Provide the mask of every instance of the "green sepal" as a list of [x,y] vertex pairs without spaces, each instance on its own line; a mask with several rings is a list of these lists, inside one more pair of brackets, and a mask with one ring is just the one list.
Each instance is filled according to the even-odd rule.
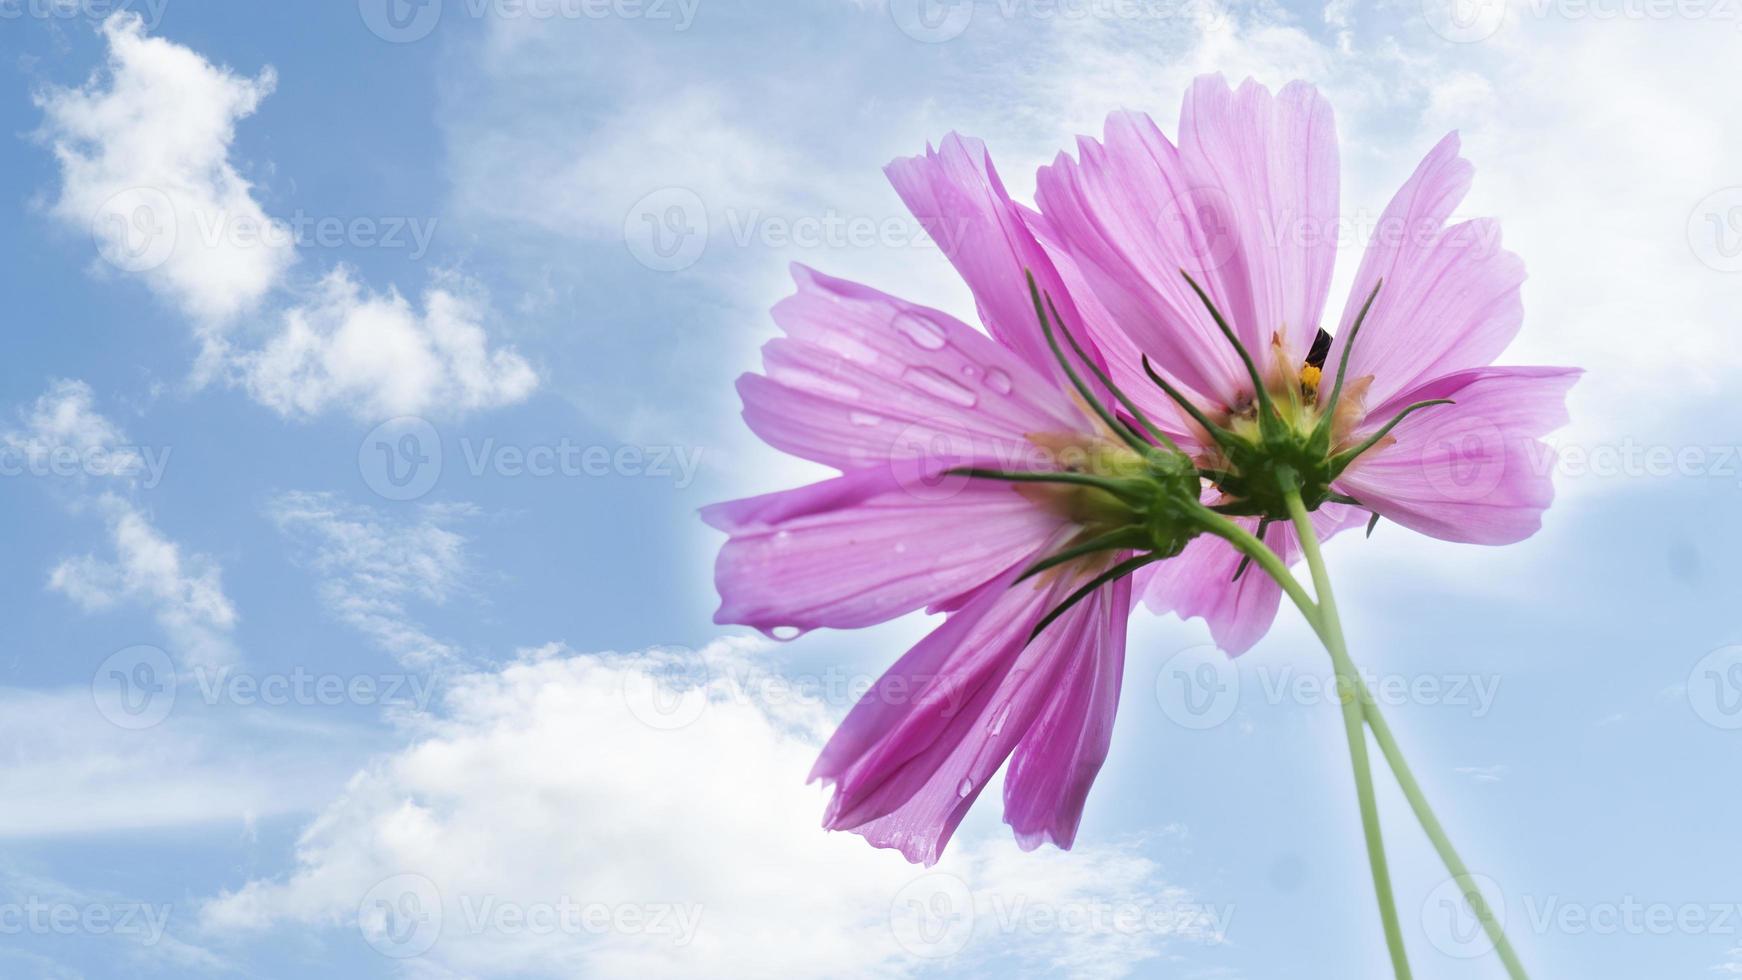
[[1044,617],[1031,632],[1027,642],[1031,642],[1049,626],[1073,606],[1102,586],[1118,579],[1156,561],[1161,560],[1160,556],[1153,554],[1144,554],[1135,556],[1116,565],[1074,592]]
[[1411,404],[1402,410],[1375,433],[1356,446],[1332,457],[1330,461],[1330,479],[1336,479],[1357,458],[1375,445],[1408,416],[1418,410],[1432,406],[1456,404],[1452,399],[1432,399]]

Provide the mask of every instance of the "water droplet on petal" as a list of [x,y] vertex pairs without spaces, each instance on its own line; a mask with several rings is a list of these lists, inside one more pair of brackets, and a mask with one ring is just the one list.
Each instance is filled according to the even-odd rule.
[[876,361],[879,355],[875,349],[855,338],[837,331],[830,331],[817,336],[814,341],[821,346],[835,352],[848,361],[868,364]]
[[1009,375],[1001,369],[993,368],[987,371],[985,378],[987,386],[1001,394],[1010,394],[1013,389],[1012,381]]
[[1011,709],[1011,704],[1007,701],[996,710],[988,726],[989,734],[996,736],[1001,733]]
[[913,343],[924,350],[933,351],[940,350],[946,345],[947,335],[941,327],[927,319],[910,312],[902,312],[893,317],[892,324]]
[[883,420],[880,416],[870,413],[856,411],[850,412],[849,419],[853,425],[865,427],[875,427],[881,424]]
[[787,641],[795,639],[804,632],[797,626],[779,626],[772,628],[769,632],[776,640]]
[[770,369],[769,375],[771,379],[796,389],[828,399],[846,402],[860,401],[863,397],[861,390],[852,384],[832,378],[820,376],[811,372],[785,369],[777,370]]
[[898,554],[905,554],[907,550],[907,544],[904,542],[897,542],[894,546],[893,550]]
[[973,779],[964,777],[958,787],[958,793],[961,798],[966,798],[973,792],[974,786]]
[[942,400],[950,402],[964,408],[972,408],[978,403],[978,396],[970,389],[928,367],[911,367],[904,372],[903,379],[915,387]]

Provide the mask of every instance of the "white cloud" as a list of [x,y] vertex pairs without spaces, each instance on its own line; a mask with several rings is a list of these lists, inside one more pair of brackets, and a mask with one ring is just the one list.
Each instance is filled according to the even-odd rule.
[[[156,487],[169,456],[128,445],[124,431],[96,409],[94,392],[83,380],[53,380],[43,395],[18,412],[19,426],[0,432],[0,450],[7,465],[25,473],[68,477],[77,489],[71,499],[78,508],[90,507],[104,517],[112,552],[104,556],[89,554],[63,559],[48,573],[47,586],[92,613],[128,603],[150,610],[186,662],[223,663],[233,658],[230,635],[237,620],[236,610],[224,592],[218,562],[202,554],[189,554],[155,527],[147,511],[122,493],[141,487]],[[90,483],[101,478],[109,489],[96,490]]]
[[177,656],[191,663],[221,663],[234,658],[230,635],[238,617],[235,608],[222,589],[220,565],[206,554],[184,554],[182,548],[154,527],[145,511],[117,495],[105,492],[96,502],[106,518],[114,552],[109,558],[89,554],[63,560],[51,571],[47,587],[68,597],[86,611],[102,611],[121,603],[135,603],[149,608],[176,647]]
[[[338,409],[365,418],[420,412],[453,414],[520,402],[537,386],[531,364],[511,348],[490,349],[484,304],[439,284],[427,290],[421,314],[391,289],[374,293],[341,266],[304,291],[286,279],[296,256],[296,231],[268,216],[229,157],[238,121],[253,114],[276,85],[271,67],[252,80],[208,61],[190,48],[146,35],[142,17],[120,12],[102,24],[109,51],[107,68],[81,87],[48,89],[36,99],[45,116],[43,130],[61,166],[62,183],[51,212],[76,231],[91,234],[103,259],[114,269],[135,276],[193,319],[202,350],[195,381],[227,374],[267,407],[298,418]],[[263,337],[235,327],[240,315],[258,310],[275,294],[284,294],[278,332]]]
[[[201,684],[216,685],[215,675],[180,671],[152,698],[168,698],[165,720],[147,727],[119,727],[104,711],[123,723],[132,719],[116,713],[118,685],[129,683],[98,669],[89,686],[52,690],[0,689],[0,743],[8,747],[8,762],[0,770],[0,795],[10,802],[0,813],[0,840],[47,839],[196,826],[233,828],[239,839],[253,819],[316,812],[377,742],[375,733],[350,726],[309,723],[257,704],[226,712],[207,709]],[[143,703],[141,691],[123,692]]]
[[96,410],[94,392],[86,382],[72,379],[55,379],[30,408],[18,413],[24,428],[5,432],[0,438],[9,447],[31,456],[45,456],[64,449],[79,453],[124,446],[126,438],[119,428]]
[[276,285],[295,256],[288,244],[238,241],[234,236],[208,234],[215,229],[267,228],[269,220],[228,158],[237,122],[253,113],[277,81],[270,67],[251,79],[214,65],[187,48],[147,35],[138,14],[111,16],[101,27],[109,49],[107,68],[79,88],[47,90],[36,99],[45,116],[44,130],[62,167],[62,186],[51,210],[74,231],[92,234],[101,254],[118,269],[138,274],[149,286],[206,324],[218,324],[252,308]]
[[537,385],[537,376],[526,360],[513,350],[491,349],[482,324],[487,314],[482,304],[458,292],[436,287],[425,294],[421,313],[395,291],[372,295],[342,267],[329,274],[306,303],[283,312],[281,330],[257,350],[237,355],[234,360],[244,384],[257,401],[287,416],[309,417],[338,406],[365,420],[378,421],[403,415],[450,414],[522,401]]
[[1454,768],[1454,772],[1459,775],[1465,776],[1477,782],[1486,783],[1494,783],[1501,782],[1510,769],[1504,765],[1491,765],[1487,766],[1467,766]]
[[321,577],[318,592],[333,615],[403,663],[418,665],[438,664],[455,658],[459,651],[432,636],[416,623],[407,603],[416,601],[439,605],[464,587],[468,569],[464,537],[446,526],[471,515],[471,508],[436,505],[421,506],[410,519],[396,519],[381,511],[344,503],[328,493],[291,492],[274,499],[267,511],[282,532],[302,549],[304,559]]
[[[1076,976],[1120,976],[1177,940],[1208,941],[1212,930],[1187,893],[1158,879],[1157,866],[1131,846],[1083,843],[1076,852],[1020,854],[1004,833],[992,840],[964,833],[932,871],[916,868],[851,836],[820,831],[823,794],[803,782],[830,714],[816,705],[768,697],[746,665],[765,651],[759,640],[717,642],[700,656],[714,671],[706,685],[654,700],[671,658],[572,655],[557,646],[529,652],[502,670],[465,675],[452,686],[444,714],[428,719],[415,743],[374,763],[300,838],[296,870],[282,880],[254,880],[209,902],[202,915],[206,930],[243,935],[281,923],[356,929],[363,898],[416,883],[434,915],[433,946],[417,961],[428,975],[504,976],[903,975],[932,964],[960,968],[1007,956]],[[649,919],[598,932],[583,927],[539,929],[481,915],[485,902],[530,913],[566,899],[632,912],[658,907],[673,909],[657,931]],[[917,901],[941,933],[911,929]],[[1129,910],[1123,927],[1110,918],[1109,909]]]
[[[569,237],[622,241],[626,219],[639,198],[660,188],[681,187],[695,192],[723,225],[725,208],[746,210],[790,195],[795,163],[785,147],[769,140],[739,119],[745,110],[717,91],[697,86],[630,103],[585,127],[548,125],[561,112],[490,126],[496,139],[455,139],[460,204],[492,217],[511,219]],[[538,69],[558,79],[586,71],[578,66],[543,63]],[[527,60],[550,56],[516,49],[516,73],[528,70]]]
[[88,478],[113,478],[127,483],[140,478],[147,488],[154,487],[162,477],[169,453],[146,450],[130,445],[121,429],[95,409],[95,392],[84,381],[56,378],[31,406],[18,410],[19,427],[0,431],[0,465],[7,474],[64,477],[83,485]]

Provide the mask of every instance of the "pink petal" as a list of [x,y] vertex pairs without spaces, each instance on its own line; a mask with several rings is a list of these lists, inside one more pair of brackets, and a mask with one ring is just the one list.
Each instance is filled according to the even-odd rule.
[[[1129,597],[1126,587],[1106,587],[1079,603],[1030,643],[1027,638],[1038,620],[1081,583],[1071,577],[1011,586],[1012,573],[989,585],[904,656],[855,707],[823,751],[811,776],[836,783],[824,826],[858,832],[875,846],[898,848],[909,861],[934,863],[967,810],[1010,753],[1022,743],[1026,774],[1013,792],[1018,803],[1011,817],[1021,835],[1047,834],[1068,842],[1085,791],[1096,731],[1111,721],[1099,713],[1104,697],[1080,698],[1082,709],[1055,707],[1064,693],[1059,682],[1081,657],[1106,661],[1123,651],[1106,639],[1111,631],[1123,632]],[[1083,751],[1044,758],[1028,739],[1067,730],[1074,719],[1086,734]],[[1059,789],[1040,780],[1032,768],[1050,761],[1073,766]],[[1051,719],[1044,731],[1033,727],[1042,716]]]
[[1154,389],[1141,370],[1140,354],[1148,354],[1157,367],[1186,390],[1229,405],[1237,399],[1245,378],[1236,356],[1180,273],[1189,270],[1225,311],[1233,288],[1228,284],[1234,244],[1226,229],[1213,224],[1219,214],[1204,188],[1194,186],[1176,149],[1146,115],[1116,112],[1107,119],[1104,145],[1088,137],[1078,138],[1078,160],[1064,154],[1038,172],[1036,196],[1042,213],[1075,262],[1062,270],[1081,280],[1067,284],[1078,295],[1092,293],[1107,312],[1109,319],[1086,324],[1112,368],[1114,381],[1132,395]]
[[1004,483],[947,476],[928,486],[923,473],[878,467],[792,490],[705,507],[703,520],[731,535],[716,560],[715,578],[722,600],[715,622],[750,625],[772,635],[823,627],[853,628],[877,624],[931,603],[943,603],[979,586],[1026,559],[1058,532],[1061,522]]
[[[1223,539],[1206,534],[1194,540],[1178,557],[1155,565],[1139,582],[1148,607],[1157,614],[1176,613],[1183,619],[1203,617],[1210,629],[1213,642],[1231,656],[1243,654],[1268,632],[1277,614],[1282,594],[1281,587],[1258,567],[1249,567],[1236,583],[1233,578],[1243,556]],[[1326,503],[1310,516],[1321,541],[1364,522],[1366,513],[1345,505]],[[1298,537],[1290,523],[1273,523],[1265,532],[1264,541],[1291,565],[1301,558]],[[1257,519],[1238,519],[1248,530],[1256,531]]]
[[1180,157],[1194,186],[1212,189],[1204,198],[1238,243],[1224,276],[1231,305],[1220,307],[1255,358],[1267,349],[1273,335],[1280,332],[1289,351],[1304,356],[1320,324],[1337,249],[1339,165],[1335,118],[1330,104],[1308,83],[1293,81],[1275,95],[1250,77],[1234,92],[1220,74],[1196,78],[1185,98],[1180,121]]
[[1347,378],[1374,377],[1367,403],[1378,404],[1431,378],[1490,364],[1513,339],[1522,324],[1521,286],[1526,276],[1522,260],[1501,248],[1498,222],[1481,218],[1445,228],[1443,224],[1470,188],[1474,167],[1458,156],[1459,139],[1455,133],[1447,135],[1422,161],[1385,210],[1355,278],[1340,330],[1326,363],[1329,371],[1338,363],[1349,327],[1374,286],[1384,280],[1351,355]]
[[1565,395],[1582,372],[1575,369],[1531,367],[1492,367],[1465,371],[1430,382],[1398,397],[1368,419],[1367,432],[1380,425],[1407,402],[1450,397],[1456,404],[1424,408],[1403,421],[1391,434],[1396,442],[1361,455],[1338,481],[1338,488],[1395,523],[1444,540],[1484,544],[1508,544],[1529,537],[1540,527],[1541,515],[1553,499],[1554,451],[1537,438],[1566,423]]
[[[1081,323],[1084,316],[1055,272],[1051,260],[1031,235],[1029,217],[1036,217],[1009,198],[982,141],[950,133],[935,150],[928,146],[925,155],[894,160],[884,169],[897,193],[962,276],[972,291],[982,320],[991,334],[1062,391],[1066,383],[1039,325],[1026,275],[1032,272],[1039,288],[1053,300],[1071,330]],[[1087,336],[1077,333],[1078,341],[1088,344]]]
[[1082,415],[1050,381],[997,342],[947,314],[905,302],[875,290],[794,265],[797,292],[774,307],[774,318],[787,334],[764,345],[765,375],[746,374],[739,381],[746,422],[773,447],[846,471],[893,460],[941,455],[995,459],[1010,465],[1034,452],[1029,433],[1083,430]]
[[1108,614],[1087,622],[1081,647],[1068,657],[1056,692],[1031,729],[1023,737],[1011,759],[1004,786],[1005,817],[1023,850],[1032,850],[1047,841],[1065,850],[1072,846],[1090,788],[1107,755],[1121,688],[1132,582],[1126,578],[1108,587]]

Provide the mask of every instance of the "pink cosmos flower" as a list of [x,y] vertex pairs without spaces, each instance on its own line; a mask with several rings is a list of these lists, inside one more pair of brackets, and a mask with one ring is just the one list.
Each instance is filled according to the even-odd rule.
[[[951,612],[946,621],[899,660],[856,705],[821,754],[811,777],[836,784],[825,822],[929,864],[933,862],[968,809],[1006,758],[1005,814],[1022,846],[1071,846],[1090,784],[1106,756],[1122,673],[1132,582],[1125,578],[1089,592],[1041,631],[1046,618],[1131,552],[1100,553],[1021,579],[1034,564],[1131,518],[1088,487],[975,480],[953,470],[961,465],[1041,473],[1071,465],[1086,473],[1107,472],[1139,459],[1061,380],[1031,305],[986,310],[990,337],[946,314],[796,266],[797,292],[774,309],[785,336],[764,347],[765,374],[740,378],[745,418],[758,435],[776,447],[841,470],[843,475],[808,487],[707,507],[703,518],[731,536],[717,559],[718,622],[748,624],[780,637],[817,627],[869,626],[923,607]],[[974,254],[998,281],[993,293],[1027,296],[1023,268],[1046,268],[1039,251],[987,250],[1023,228],[1019,212],[1001,196],[983,198],[967,232],[980,238]],[[966,191],[936,156],[893,165],[898,187],[911,194],[933,179],[944,194]],[[979,145],[952,138],[950,147],[986,187],[996,182]],[[1195,497],[1198,481],[1188,461],[1178,454],[1181,496]]]
[[[934,862],[967,810],[1006,759],[1005,817],[1023,848],[1073,843],[1088,790],[1107,753],[1123,667],[1126,622],[1134,586],[1159,610],[1206,618],[1218,643],[1235,654],[1252,645],[1274,618],[1280,590],[1266,575],[1238,575],[1239,556],[1227,542],[1183,525],[1177,500],[1202,501],[1264,530],[1276,514],[1263,482],[1281,465],[1299,471],[1321,535],[1359,524],[1370,512],[1442,538],[1498,544],[1531,534],[1552,493],[1535,438],[1561,423],[1573,371],[1488,366],[1519,327],[1521,267],[1483,223],[1442,227],[1470,180],[1452,136],[1435,148],[1387,211],[1354,285],[1369,314],[1348,313],[1334,342],[1318,334],[1336,244],[1337,148],[1329,106],[1300,82],[1274,96],[1251,81],[1235,93],[1214,76],[1189,90],[1177,148],[1144,115],[1112,115],[1104,144],[1088,140],[1039,174],[1037,211],[1010,200],[981,143],[957,136],[887,169],[895,188],[972,289],[985,333],[941,312],[796,266],[797,292],[773,310],[784,335],[764,347],[764,372],[739,379],[746,422],[769,444],[842,473],[812,486],[707,507],[703,518],[729,536],[716,562],[720,623],[747,624],[782,637],[818,627],[866,627],[921,608],[949,615],[862,697],[824,749],[811,776],[835,784],[824,826],[854,831],[915,861]],[[1048,321],[1065,331],[1091,378],[1081,384],[1051,342]],[[1266,539],[1288,561],[1299,549],[1282,523]],[[1040,319],[1030,283],[1053,303],[1053,321]],[[1321,368],[1345,360],[1348,369],[1320,387]]]
[[[1281,423],[1281,442],[1298,444],[1323,421],[1329,445],[1295,468],[1309,468],[1385,434],[1317,489],[1305,494],[1321,539],[1377,516],[1440,539],[1494,545],[1533,535],[1552,497],[1552,451],[1538,438],[1566,422],[1565,395],[1580,373],[1577,369],[1492,366],[1522,326],[1523,263],[1499,246],[1499,224],[1487,218],[1446,224],[1473,179],[1454,132],[1432,149],[1391,201],[1374,230],[1334,338],[1320,330],[1338,239],[1338,150],[1331,107],[1311,86],[1295,81],[1274,95],[1251,79],[1234,91],[1218,75],[1197,79],[1185,96],[1176,146],[1145,115],[1114,113],[1101,141],[1079,138],[1077,159],[1064,154],[1038,174],[1036,230],[1086,318],[1085,329],[1109,361],[1111,377],[1210,472],[1226,466],[1227,457],[1201,421],[1256,439],[1259,388],[1182,270],[1192,275],[1256,361]],[[1150,609],[1206,619],[1219,646],[1235,655],[1266,633],[1279,605],[1280,587],[1266,575],[1239,575],[1242,558],[1224,539],[1203,535],[1177,559],[1148,568],[1139,578]],[[1280,520],[1263,538],[1289,563],[1299,557],[1298,541],[1279,506],[1260,502],[1246,512]],[[1152,371],[1190,403],[1187,411],[1147,381]],[[1227,503],[1241,495],[1227,492],[1236,481],[1214,481],[1209,498]],[[1386,431],[1383,427],[1413,406],[1422,406]]]

